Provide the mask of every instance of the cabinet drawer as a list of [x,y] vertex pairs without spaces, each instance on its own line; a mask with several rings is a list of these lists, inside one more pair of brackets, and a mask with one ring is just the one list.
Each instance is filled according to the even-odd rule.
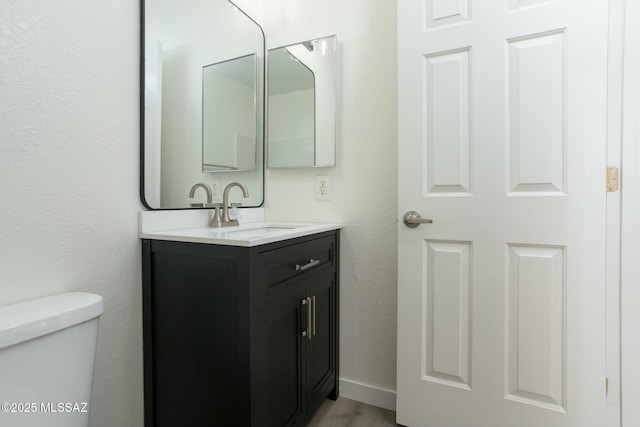
[[281,286],[285,287],[288,280],[293,278],[302,277],[321,271],[329,269],[335,269],[336,261],[336,242],[335,235],[324,237],[267,251],[259,254],[259,262],[262,278],[262,283],[266,284],[269,294]]

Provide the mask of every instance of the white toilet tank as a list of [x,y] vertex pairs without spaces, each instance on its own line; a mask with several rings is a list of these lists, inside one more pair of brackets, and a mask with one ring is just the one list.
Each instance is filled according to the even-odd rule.
[[71,292],[0,307],[0,427],[88,427],[89,408],[97,339],[99,317],[103,312],[103,300],[101,296],[89,293]]

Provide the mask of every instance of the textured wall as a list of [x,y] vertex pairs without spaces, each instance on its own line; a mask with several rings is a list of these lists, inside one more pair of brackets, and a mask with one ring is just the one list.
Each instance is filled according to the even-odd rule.
[[136,212],[140,209],[138,197],[138,47],[139,15],[137,2],[118,0],[105,2],[72,0],[49,1],[29,0],[1,0],[0,6],[0,194],[0,305],[71,290],[95,292],[105,297],[105,313],[101,320],[91,419],[93,426],[142,426],[142,360],[141,337],[140,256],[137,234]]
[[[396,212],[397,200],[396,39],[396,2],[385,0],[333,0],[312,3],[295,0],[271,0],[258,21],[264,26],[268,49],[337,33],[339,45],[339,70],[337,166],[333,168],[286,170],[268,170],[266,174],[266,215],[269,220],[334,221],[343,223],[341,267],[341,377],[371,386],[395,390],[396,370],[397,234]],[[329,175],[331,179],[331,201],[314,200],[315,175]]]

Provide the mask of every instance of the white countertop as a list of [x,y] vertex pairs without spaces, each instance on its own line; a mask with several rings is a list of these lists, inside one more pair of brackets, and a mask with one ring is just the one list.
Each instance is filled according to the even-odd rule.
[[149,239],[212,244],[234,246],[251,247],[342,228],[340,224],[322,223],[309,223],[289,222],[285,223],[264,221],[264,211],[261,207],[253,209],[244,209],[240,210],[240,226],[213,228],[208,226],[212,214],[211,210],[202,209],[198,210],[164,211],[141,211],[139,217],[139,238]]

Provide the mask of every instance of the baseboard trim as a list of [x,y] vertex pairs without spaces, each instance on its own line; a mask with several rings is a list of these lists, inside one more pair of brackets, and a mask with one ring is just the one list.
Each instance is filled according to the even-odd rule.
[[371,405],[394,411],[396,410],[396,392],[391,390],[384,389],[377,387],[342,378],[339,381],[340,387],[339,392],[341,397],[365,403]]

